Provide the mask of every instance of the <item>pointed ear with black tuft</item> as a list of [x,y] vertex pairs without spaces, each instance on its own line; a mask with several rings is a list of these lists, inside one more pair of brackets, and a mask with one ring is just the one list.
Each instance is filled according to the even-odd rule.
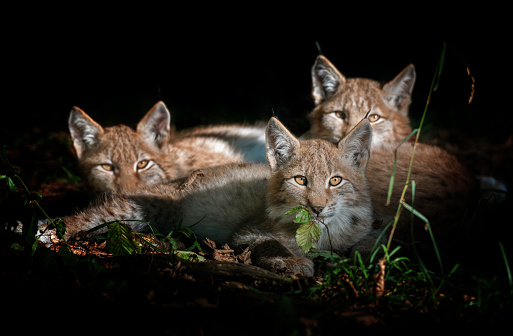
[[147,142],[161,149],[166,149],[170,138],[170,128],[171,116],[165,104],[161,101],[160,101],[154,105],[140,121],[137,126],[137,132],[140,133]]
[[77,107],[72,107],[68,121],[68,125],[74,146],[78,159],[80,159],[86,150],[98,142],[100,137],[104,131],[102,127],[83,111]]
[[338,147],[341,152],[341,154],[344,158],[349,160],[350,164],[358,171],[365,172],[370,156],[370,152],[372,140],[372,128],[368,119],[364,118],[348,133],[346,137],[339,142]]
[[312,82],[312,94],[315,104],[318,105],[333,95],[337,90],[340,84],[344,83],[346,79],[333,65],[327,58],[322,55],[319,55],[316,60],[311,70]]
[[402,113],[406,115],[409,113],[407,108],[411,102],[411,96],[415,82],[416,78],[416,74],[415,69],[412,63],[405,68],[391,81],[384,85],[383,90],[385,93],[385,99],[390,105],[398,110],[398,112]]
[[300,147],[300,143],[276,118],[272,117],[269,121],[266,131],[266,138],[267,158],[271,168],[273,171],[286,162],[293,156]]

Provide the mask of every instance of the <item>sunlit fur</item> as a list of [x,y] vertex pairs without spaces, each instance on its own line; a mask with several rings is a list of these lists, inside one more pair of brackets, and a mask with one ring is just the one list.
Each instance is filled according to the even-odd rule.
[[[413,65],[407,66],[392,80],[382,85],[374,80],[363,78],[347,78],[325,57],[320,55],[312,68],[312,93],[316,106],[309,116],[311,128],[302,138],[322,138],[335,143],[345,136],[366,115],[371,122],[373,137],[371,159],[366,173],[376,218],[383,221],[383,225],[389,224],[397,212],[399,202],[407,177],[413,150],[412,142],[403,143],[397,150],[397,171],[390,205],[386,205],[389,184],[395,158],[394,152],[399,145],[412,131],[408,116],[412,92],[416,77]],[[416,147],[410,180],[415,182],[415,200],[412,199],[412,183],[408,186],[405,202],[410,205],[429,220],[441,246],[453,240],[456,232],[460,229],[460,222],[477,188],[477,181],[467,167],[463,166],[454,156],[439,148],[420,143]],[[404,210],[400,219],[394,237],[404,242],[411,242],[411,212]],[[418,218],[413,217],[415,240],[430,240],[424,225]]]
[[196,138],[217,139],[228,145],[236,151],[242,154],[244,162],[261,163],[266,163],[265,131],[267,123],[257,123],[255,124],[228,124],[201,126],[181,131],[177,136],[181,138]]
[[[187,174],[196,169],[244,161],[265,162],[265,145],[264,141],[265,125],[232,125],[205,127],[178,133],[176,137],[171,137],[170,128],[170,115],[163,102],[159,102],[139,121],[136,131],[125,125],[120,125],[103,128],[78,107],[72,109],[69,119],[69,127],[78,159],[79,168],[92,192],[113,192],[121,190],[138,190],[144,187],[166,182]],[[137,163],[145,159],[149,163],[142,169],[138,169]]]
[[[397,167],[391,205],[386,205],[388,185],[394,162],[394,145],[371,147],[372,129],[368,120],[364,119],[338,145],[319,139],[299,141],[277,119],[271,118],[266,131],[266,145],[269,164],[238,163],[201,169],[168,184],[161,184],[104,196],[89,208],[63,219],[67,229],[65,238],[71,237],[81,230],[87,230],[103,223],[121,219],[138,231],[147,229],[146,223],[150,223],[162,233],[170,232],[179,222],[182,228],[191,228],[200,239],[208,237],[222,244],[227,242],[233,247],[251,247],[253,263],[271,270],[287,269],[293,273],[312,275],[314,271],[312,261],[306,258],[296,242],[295,233],[299,225],[293,222],[294,214],[284,215],[288,210],[301,205],[312,212],[313,220],[319,224],[322,230],[318,247],[343,253],[351,253],[356,250],[365,255],[370,252],[380,231],[375,225],[375,219],[382,220],[384,225],[396,214],[397,206],[408,172],[413,144],[406,143],[397,152]],[[429,219],[435,233],[450,238],[459,225],[454,220],[465,211],[466,201],[474,186],[472,175],[450,154],[435,147],[421,146],[417,150],[413,164],[411,179],[416,180],[415,201],[412,201],[411,184],[404,200]],[[411,215],[404,210],[396,234],[402,239],[409,238]],[[342,181],[334,186],[329,183],[331,177],[341,177]],[[296,176],[306,177],[306,182]],[[423,225],[415,226],[423,231]]]
[[[268,125],[267,142],[269,165],[240,163],[202,169],[168,184],[160,184],[135,190],[126,190],[114,195],[104,195],[92,206],[72,216],[64,218],[67,227],[66,238],[73,237],[78,231],[90,229],[105,222],[123,219],[137,231],[146,229],[145,223],[150,223],[161,232],[167,233],[180,223],[181,227],[191,227],[199,238],[209,237],[220,243],[229,243],[233,246],[250,246],[257,265],[275,270],[285,265],[296,272],[306,275],[313,275],[313,264],[300,250],[295,239],[295,231],[298,227],[291,216],[284,216],[285,212],[301,204],[311,210],[314,206],[320,214],[313,219],[320,224],[323,231],[318,247],[344,252],[354,246],[361,246],[361,253],[368,253],[370,244],[359,245],[370,231],[373,223],[372,208],[365,177],[371,138],[371,132],[368,121],[364,121],[359,135],[335,145],[323,140],[298,141],[273,117]],[[309,185],[299,188],[290,181],[299,173],[309,178]],[[340,176],[344,180],[335,186],[330,186],[329,181],[332,176]]]
[[[372,220],[372,208],[364,172],[354,169],[348,158],[344,157],[337,147],[328,142],[320,140],[311,140],[303,142],[293,158],[274,172],[269,182],[268,207],[269,217],[275,220],[268,229],[272,232],[280,231],[289,232],[293,237],[298,225],[290,225],[295,215],[283,215],[289,210],[299,205],[305,207],[313,214],[312,218],[319,224],[323,233],[318,244],[318,248],[329,250],[330,246],[328,238],[327,227],[329,228],[329,234],[337,249],[343,252],[367,235],[371,228]],[[338,185],[333,187],[329,185],[329,179],[334,176],[341,176],[344,181]],[[303,186],[298,184],[293,178],[298,175],[304,175],[307,179],[307,185]],[[319,214],[314,214],[313,207],[322,208]]]

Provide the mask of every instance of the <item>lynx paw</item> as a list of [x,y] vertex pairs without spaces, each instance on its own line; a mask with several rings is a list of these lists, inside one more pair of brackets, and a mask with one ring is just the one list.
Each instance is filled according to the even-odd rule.
[[310,259],[301,257],[275,257],[271,258],[267,258],[259,262],[259,266],[267,269],[277,273],[284,273],[287,275],[292,275],[296,276],[299,275],[308,277],[309,276],[313,276],[314,272],[314,264]]

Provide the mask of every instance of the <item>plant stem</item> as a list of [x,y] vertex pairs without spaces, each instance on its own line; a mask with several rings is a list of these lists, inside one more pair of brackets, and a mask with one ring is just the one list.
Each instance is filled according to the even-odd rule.
[[[405,199],[404,197],[407,189],[410,183],[410,180],[413,163],[416,150],[419,140],[422,128],[427,112],[431,99],[432,94],[438,87],[445,56],[446,43],[444,43],[441,55],[436,67],[435,71],[428,94],[427,100],[419,126],[416,130],[416,136],[413,147],[412,153],[410,159],[409,167],[405,183],[399,202],[398,209],[394,218],[393,226],[389,238],[387,245],[387,249],[389,249],[391,244],[392,239],[398,222],[399,217],[402,211],[403,205]],[[397,159],[397,150],[409,137],[415,133],[414,130],[404,141],[399,144],[395,151],[394,173],[395,171],[395,166]],[[389,199],[391,193],[389,189]],[[391,179],[391,184],[393,181]],[[389,200],[386,201],[389,203]]]

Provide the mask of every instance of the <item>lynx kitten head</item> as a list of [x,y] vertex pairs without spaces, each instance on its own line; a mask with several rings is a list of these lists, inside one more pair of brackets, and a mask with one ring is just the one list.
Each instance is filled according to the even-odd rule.
[[270,217],[281,223],[292,223],[293,215],[283,215],[289,210],[299,205],[305,207],[313,214],[312,218],[316,221],[328,225],[333,240],[342,242],[342,249],[351,246],[364,235],[368,233],[372,219],[372,209],[365,176],[366,167],[369,160],[372,131],[369,121],[365,119],[344,139],[336,145],[324,140],[318,139],[299,141],[278,122],[274,117],[269,123],[267,131],[267,154],[272,173],[268,186],[268,212]]
[[306,138],[322,138],[337,144],[369,111],[369,118],[373,131],[373,144],[402,141],[411,131],[408,115],[409,106],[411,102],[411,96],[416,76],[414,66],[409,65],[391,81],[383,85],[373,80],[362,78],[345,78],[328,59],[321,55],[317,59],[311,70],[312,80],[312,94],[316,107],[309,115],[311,127]]
[[69,128],[78,159],[81,172],[87,180],[88,186],[95,192],[117,191],[123,189],[132,189],[165,181],[167,179],[166,170],[161,167],[168,151],[168,144],[170,136],[170,114],[163,102],[158,102],[142,119],[138,124],[136,132],[124,124],[103,128],[79,108],[73,106],[69,118]]

